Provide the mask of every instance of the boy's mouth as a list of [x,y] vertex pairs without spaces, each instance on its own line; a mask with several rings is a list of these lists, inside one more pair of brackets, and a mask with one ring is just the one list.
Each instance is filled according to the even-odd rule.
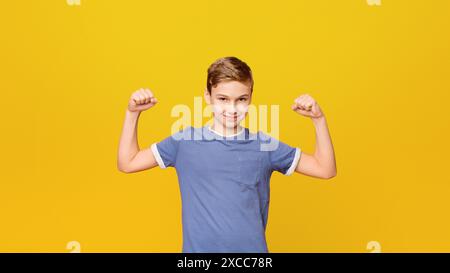
[[240,115],[235,114],[231,114],[223,113],[222,115],[225,119],[229,121],[236,122],[239,120],[240,116]]
[[232,118],[233,119],[238,117],[238,115],[233,114],[229,114],[225,113],[222,115],[225,116],[227,118]]

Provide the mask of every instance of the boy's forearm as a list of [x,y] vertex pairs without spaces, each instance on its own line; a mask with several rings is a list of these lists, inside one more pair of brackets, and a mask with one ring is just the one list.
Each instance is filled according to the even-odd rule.
[[139,147],[137,137],[137,128],[140,112],[132,112],[127,109],[123,125],[122,132],[119,143],[118,158],[118,164],[119,168],[122,167],[131,161],[135,155],[139,152]]
[[315,157],[319,163],[330,176],[336,175],[336,164],[335,159],[334,150],[326,119],[324,116],[317,118],[312,118],[315,127],[316,143],[316,148],[314,154]]

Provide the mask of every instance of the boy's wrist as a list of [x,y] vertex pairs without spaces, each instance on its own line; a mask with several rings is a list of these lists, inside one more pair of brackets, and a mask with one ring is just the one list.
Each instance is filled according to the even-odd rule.
[[130,111],[127,107],[126,114],[127,115],[133,117],[139,117],[140,113],[140,111]]
[[325,115],[322,114],[322,116],[314,118],[312,118],[310,119],[314,122],[313,123],[317,124],[320,123],[325,122]]

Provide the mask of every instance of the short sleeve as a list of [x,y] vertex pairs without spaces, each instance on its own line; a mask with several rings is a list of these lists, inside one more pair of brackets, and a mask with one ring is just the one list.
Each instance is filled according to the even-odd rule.
[[287,144],[277,140],[272,139],[278,144],[273,146],[276,148],[269,152],[270,157],[270,161],[272,169],[281,173],[285,175],[291,175],[295,170],[297,166],[301,156],[301,149],[299,148],[292,147]]
[[151,150],[160,168],[164,169],[168,167],[175,167],[176,163],[176,159],[179,148],[180,143],[183,138],[183,133],[186,131],[180,131],[166,138],[159,142],[151,144]]

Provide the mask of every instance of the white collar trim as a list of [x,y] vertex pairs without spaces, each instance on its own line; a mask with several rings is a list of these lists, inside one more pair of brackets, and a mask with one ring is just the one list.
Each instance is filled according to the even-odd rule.
[[231,137],[239,135],[243,133],[245,129],[246,128],[242,127],[241,131],[240,131],[237,133],[229,135],[223,135],[215,130],[211,128],[210,124],[208,127],[207,125],[208,130],[209,130],[214,133],[222,137]]

